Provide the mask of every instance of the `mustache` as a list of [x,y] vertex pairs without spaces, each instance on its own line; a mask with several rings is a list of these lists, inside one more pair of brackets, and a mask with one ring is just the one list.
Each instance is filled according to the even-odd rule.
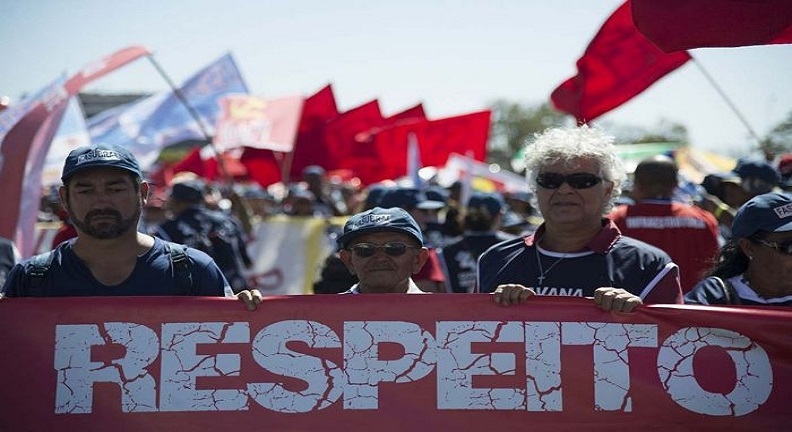
[[115,210],[111,209],[99,209],[95,210],[92,210],[87,213],[85,217],[85,222],[89,222],[96,217],[109,216],[114,218],[120,220],[122,217],[121,213]]

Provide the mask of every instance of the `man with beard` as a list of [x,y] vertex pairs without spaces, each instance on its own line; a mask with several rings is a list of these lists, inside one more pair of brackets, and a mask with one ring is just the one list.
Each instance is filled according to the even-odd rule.
[[[149,192],[149,184],[142,180],[141,168],[134,156],[125,149],[117,146],[98,145],[76,148],[67,157],[62,174],[63,185],[59,188],[59,197],[77,231],[77,237],[59,245],[52,251],[17,264],[11,271],[0,292],[0,296],[17,297],[184,295],[211,296],[233,296],[229,284],[213,260],[205,253],[161,240],[137,231],[137,225]],[[251,310],[260,304],[260,292],[246,290],[236,295]]]

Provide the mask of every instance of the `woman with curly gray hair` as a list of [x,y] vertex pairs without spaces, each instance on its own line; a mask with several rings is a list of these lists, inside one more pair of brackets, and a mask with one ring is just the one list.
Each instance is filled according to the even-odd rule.
[[527,180],[534,190],[538,207],[545,221],[532,235],[494,245],[480,257],[478,267],[478,287],[480,292],[494,292],[494,300],[504,305],[523,302],[534,294],[592,297],[597,305],[606,310],[630,311],[642,303],[682,303],[678,268],[666,253],[655,247],[622,235],[614,223],[606,217],[620,193],[626,174],[615,150],[612,137],[597,129],[585,126],[550,129],[539,135],[526,153]]

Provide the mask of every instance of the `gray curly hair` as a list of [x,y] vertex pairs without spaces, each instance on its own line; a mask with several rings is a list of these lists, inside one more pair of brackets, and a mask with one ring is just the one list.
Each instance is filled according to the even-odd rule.
[[538,186],[536,182],[537,177],[545,166],[560,163],[564,164],[576,162],[582,159],[592,159],[597,161],[600,170],[599,175],[604,179],[613,183],[613,189],[608,202],[603,209],[603,214],[607,214],[613,207],[616,199],[621,195],[623,183],[627,177],[622,161],[618,158],[614,144],[614,137],[597,128],[592,128],[586,125],[576,127],[550,128],[535,136],[534,142],[527,147],[525,160],[526,178],[530,187],[535,193]]

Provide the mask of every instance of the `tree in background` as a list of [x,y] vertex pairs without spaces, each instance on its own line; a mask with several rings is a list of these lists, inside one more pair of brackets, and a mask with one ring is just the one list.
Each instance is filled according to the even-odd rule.
[[792,110],[787,116],[787,118],[773,128],[766,136],[760,145],[762,151],[767,155],[775,155],[792,151]]
[[[518,171],[511,163],[512,158],[522,150],[533,138],[534,134],[542,132],[548,128],[572,125],[576,121],[571,116],[556,110],[548,103],[544,103],[535,105],[523,104],[506,100],[496,100],[491,106],[493,116],[489,150],[487,161]],[[647,129],[642,127],[611,124],[603,121],[602,126],[616,137],[617,143],[625,144],[650,143],[674,143],[689,144],[687,128],[681,124],[661,119],[653,128]],[[790,121],[790,132],[792,132],[792,121]]]
[[556,127],[573,123],[574,119],[570,116],[554,109],[548,102],[536,105],[522,104],[506,100],[497,100],[490,105],[493,115],[490,143],[487,161],[491,163],[495,163],[503,167],[509,167],[511,158],[524,147],[533,138],[534,134],[539,133],[550,127]]

